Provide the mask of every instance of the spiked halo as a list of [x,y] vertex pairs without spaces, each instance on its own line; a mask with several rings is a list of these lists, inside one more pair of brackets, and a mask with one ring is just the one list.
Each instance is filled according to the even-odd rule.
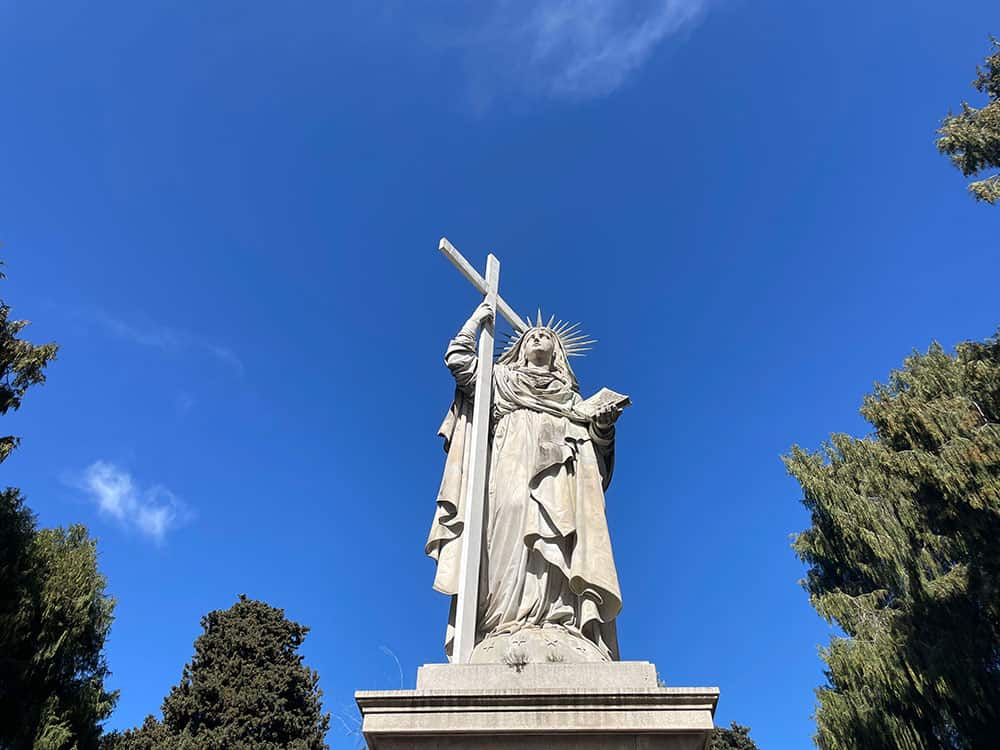
[[506,335],[506,340],[502,348],[501,357],[513,350],[523,335],[532,328],[544,328],[551,332],[559,341],[566,357],[579,357],[586,356],[586,352],[590,350],[597,339],[591,339],[580,330],[580,323],[571,324],[562,320],[556,321],[554,315],[550,316],[548,322],[543,323],[540,308],[537,313],[535,325],[531,325],[531,315],[527,316],[525,320],[527,327],[524,332],[512,331]]

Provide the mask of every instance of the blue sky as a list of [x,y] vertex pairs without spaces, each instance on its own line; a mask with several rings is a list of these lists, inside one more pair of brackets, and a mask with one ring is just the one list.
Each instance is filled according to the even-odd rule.
[[[3,483],[20,486],[45,526],[84,522],[99,539],[100,563],[118,604],[107,656],[121,700],[109,726],[128,727],[155,711],[191,654],[201,615],[246,594],[266,600],[313,629],[303,650],[320,675],[327,708],[351,722],[353,690],[400,687],[412,687],[419,664],[440,661],[447,601],[429,588],[434,571],[422,553],[444,457],[435,431],[452,395],[442,350],[478,300],[470,286],[436,251],[444,234],[482,269],[487,250],[500,256],[502,294],[517,307],[580,320],[601,343],[576,368],[585,394],[604,385],[631,394],[635,405],[623,415],[608,512],[625,602],[619,626],[623,659],[653,660],[669,685],[720,685],[718,724],[747,723],[764,750],[809,747],[815,686],[823,680],[817,650],[831,631],[810,609],[789,539],[809,521],[778,457],[794,443],[816,448],[832,431],[866,432],[857,412],[862,395],[915,347],[986,337],[997,327],[998,210],[971,201],[961,176],[934,149],[934,131],[942,115],[976,93],[968,85],[1000,24],[996,3],[796,3],[696,0],[383,3],[236,3],[0,3],[0,237],[9,275],[0,292],[31,324],[30,337],[61,343],[59,359],[4,429],[23,435],[23,445],[3,467]],[[357,746],[335,719],[331,746]]]

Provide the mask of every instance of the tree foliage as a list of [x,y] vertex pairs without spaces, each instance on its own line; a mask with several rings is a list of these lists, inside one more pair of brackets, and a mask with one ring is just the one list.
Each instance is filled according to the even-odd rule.
[[[977,69],[977,78],[971,83],[974,88],[988,97],[988,103],[980,110],[962,101],[962,111],[957,114],[950,113],[942,122],[937,143],[939,151],[950,156],[953,163],[967,177],[976,175],[983,170],[1000,167],[1000,41],[992,37],[993,55],[986,57],[985,66]],[[1000,200],[1000,173],[971,183],[968,188],[978,200],[993,204]]]
[[749,736],[750,728],[739,725],[733,721],[729,729],[716,727],[713,733],[710,750],[759,750],[758,746]]
[[0,748],[15,750],[87,750],[99,747],[100,723],[110,715],[117,697],[103,688],[108,671],[102,652],[112,620],[113,600],[105,594],[106,581],[97,569],[96,546],[83,526],[37,530],[34,518],[16,489],[0,491],[0,688]]
[[[4,750],[91,750],[98,747],[101,730],[100,723],[110,715],[117,697],[103,688],[108,672],[102,651],[111,625],[114,601],[105,594],[106,582],[97,567],[96,546],[83,526],[38,530],[35,519],[17,488],[0,491],[0,747]],[[45,380],[44,369],[57,353],[56,344],[36,346],[18,337],[28,321],[10,319],[10,306],[0,300],[0,416],[19,408],[28,388]],[[0,437],[0,463],[16,448],[18,438],[9,435]]]
[[329,725],[329,714],[323,714],[317,673],[305,666],[298,651],[309,629],[287,619],[281,610],[243,596],[229,610],[212,612],[202,619],[203,633],[195,642],[195,657],[184,669],[180,683],[172,689],[162,705],[163,722],[148,717],[142,727],[110,738],[105,748],[112,750],[224,750],[235,747],[244,750],[326,750],[325,736]]
[[172,737],[164,725],[149,714],[144,721],[141,727],[120,732],[114,732],[104,735],[101,746],[101,750],[170,750],[178,747],[178,740]]
[[993,747],[1000,732],[1000,329],[991,340],[959,344],[953,357],[935,343],[926,354],[915,353],[865,400],[860,413],[874,426],[874,434],[862,440],[835,434],[819,454],[794,447],[785,460],[788,469],[800,482],[813,524],[794,541],[795,552],[809,565],[805,586],[818,613],[844,630],[822,651],[828,683],[817,691],[817,743],[822,750],[961,749]]
[[[56,355],[58,347],[52,343],[37,346],[17,337],[30,322],[26,320],[10,320],[10,306],[0,299],[0,415],[19,409],[24,394],[30,386],[45,382],[44,368]],[[15,435],[0,436],[0,462],[4,461],[20,441]],[[0,280],[6,277],[0,270]]]

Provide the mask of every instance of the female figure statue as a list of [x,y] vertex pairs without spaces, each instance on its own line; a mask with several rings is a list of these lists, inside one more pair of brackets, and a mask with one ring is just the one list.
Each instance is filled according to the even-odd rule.
[[[622,409],[610,404],[591,414],[586,413],[568,357],[574,349],[561,326],[542,325],[540,321],[517,338],[494,364],[483,548],[480,575],[476,641],[472,662],[493,662],[532,655],[528,660],[571,661],[618,660],[615,619],[621,608],[621,595],[606,521],[604,492],[610,482],[614,456],[615,422]],[[469,429],[477,365],[476,338],[479,327],[493,315],[485,303],[476,310],[448,346],[445,360],[457,384],[454,402],[439,431],[448,455],[426,552],[438,563],[433,588],[453,597],[445,648],[451,658],[468,467]]]

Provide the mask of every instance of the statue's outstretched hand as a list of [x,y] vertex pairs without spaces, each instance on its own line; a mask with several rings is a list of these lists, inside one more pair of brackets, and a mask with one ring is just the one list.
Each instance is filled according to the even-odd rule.
[[493,308],[484,300],[476,309],[470,318],[470,322],[474,322],[477,327],[481,326],[488,321],[492,321],[495,313]]
[[598,429],[606,431],[612,427],[622,412],[622,408],[613,404],[607,404],[595,413],[593,419],[595,425]]
[[480,328],[485,322],[493,319],[494,312],[484,300],[473,312],[469,318],[465,323],[459,333],[459,337],[475,337]]

